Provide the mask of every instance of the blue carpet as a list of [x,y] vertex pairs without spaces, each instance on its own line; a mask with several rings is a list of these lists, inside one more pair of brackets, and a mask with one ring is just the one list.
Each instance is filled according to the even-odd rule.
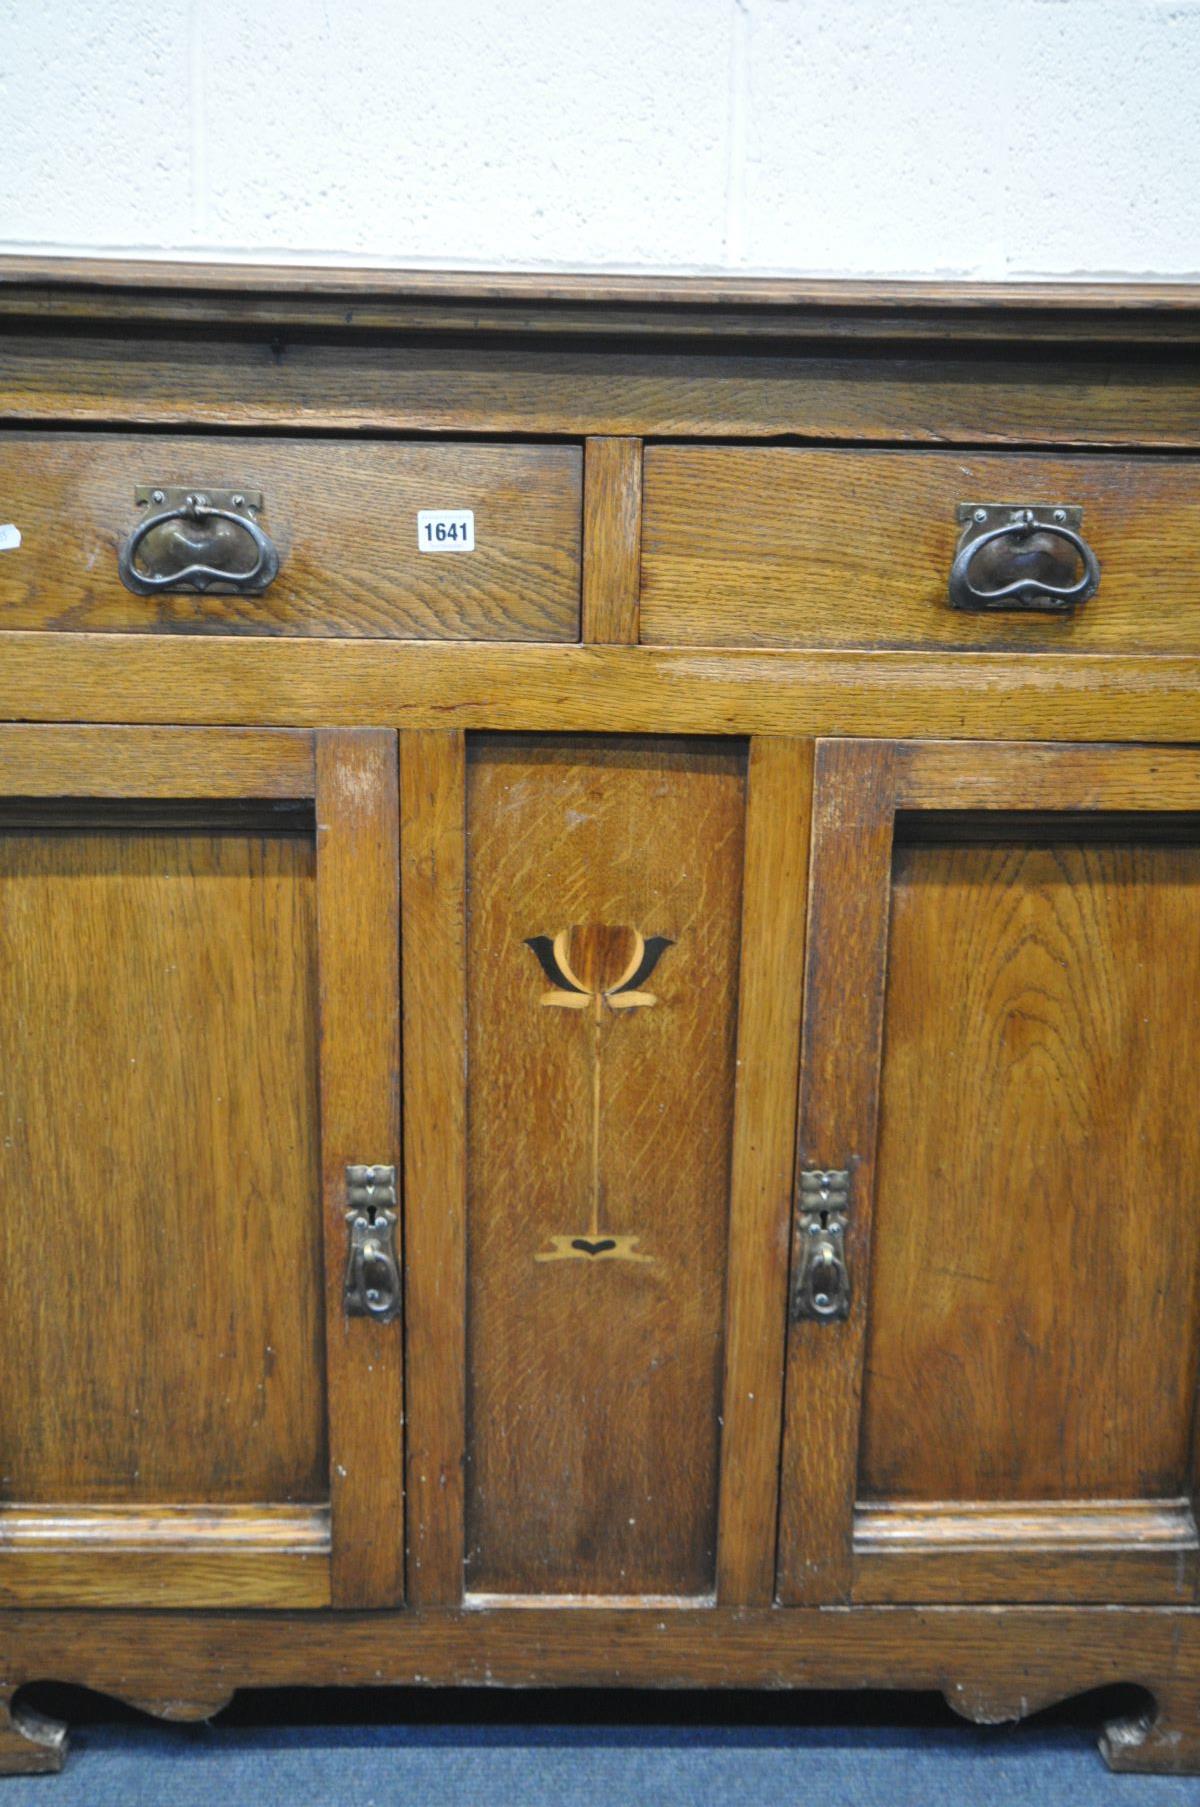
[[1019,1727],[978,1728],[953,1720],[939,1702],[895,1696],[603,1696],[268,1693],[243,1696],[211,1726],[165,1726],[74,1691],[37,1689],[29,1704],[60,1709],[75,1727],[67,1768],[58,1776],[0,1782],[0,1807],[352,1807],[719,1807],[748,1800],[755,1807],[1117,1807],[1200,1807],[1200,1778],[1111,1776],[1096,1753],[1097,1703],[1074,1704]]

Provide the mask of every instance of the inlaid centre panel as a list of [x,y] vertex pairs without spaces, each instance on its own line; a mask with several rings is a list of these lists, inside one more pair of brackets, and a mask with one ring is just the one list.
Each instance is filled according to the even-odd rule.
[[468,1287],[467,1588],[478,1593],[703,1596],[714,1586],[730,1147],[732,1130],[745,758],[738,743],[673,740],[492,736],[468,743],[469,1228]]

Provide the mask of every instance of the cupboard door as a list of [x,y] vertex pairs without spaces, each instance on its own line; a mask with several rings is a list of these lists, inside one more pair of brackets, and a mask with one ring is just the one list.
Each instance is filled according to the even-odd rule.
[[[1200,979],[1200,753],[1186,749],[828,742],[817,749],[779,1573],[783,1601],[1191,1601],[1197,1580],[1193,1423],[1198,1357],[1200,1125],[1189,1103],[1200,1079],[1200,1031],[1192,1001]],[[842,1272],[828,1247],[837,1237],[847,1245]]]
[[786,1269],[786,1220],[799,1030],[795,884],[807,797],[808,767],[799,748],[669,737],[432,735],[402,737],[407,1195],[411,1285],[409,1333],[413,1592],[424,1605],[456,1599],[598,1597],[686,1604],[769,1596],[773,1559]]
[[398,1023],[396,752],[394,734],[0,727],[0,1345],[0,1599],[4,1604],[305,1605],[393,1602],[402,1592],[400,1324],[345,1317],[347,1165],[396,1166]]

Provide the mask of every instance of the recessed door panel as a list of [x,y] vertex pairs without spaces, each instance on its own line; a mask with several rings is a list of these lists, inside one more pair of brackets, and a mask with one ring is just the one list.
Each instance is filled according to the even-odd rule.
[[0,1361],[6,1380],[0,1400],[1,1494],[5,1502],[294,1502],[327,1499],[317,1117],[316,950],[312,827],[279,833],[260,817],[213,832],[70,827],[0,830],[0,1261],[5,1280]]
[[1195,1384],[1200,1117],[1185,1104],[1200,1085],[1200,1021],[1190,1001],[1200,992],[1200,845],[1139,843],[1125,826],[1116,841],[1078,838],[898,845],[894,861],[860,1479],[861,1497],[882,1502],[1178,1499],[1188,1488],[1191,1395]]

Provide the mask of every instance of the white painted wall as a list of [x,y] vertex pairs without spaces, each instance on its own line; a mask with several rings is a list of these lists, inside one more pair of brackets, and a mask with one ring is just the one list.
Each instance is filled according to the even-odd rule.
[[1200,0],[715,0],[152,0],[0,0],[0,249],[443,266],[970,276],[1200,274]]

